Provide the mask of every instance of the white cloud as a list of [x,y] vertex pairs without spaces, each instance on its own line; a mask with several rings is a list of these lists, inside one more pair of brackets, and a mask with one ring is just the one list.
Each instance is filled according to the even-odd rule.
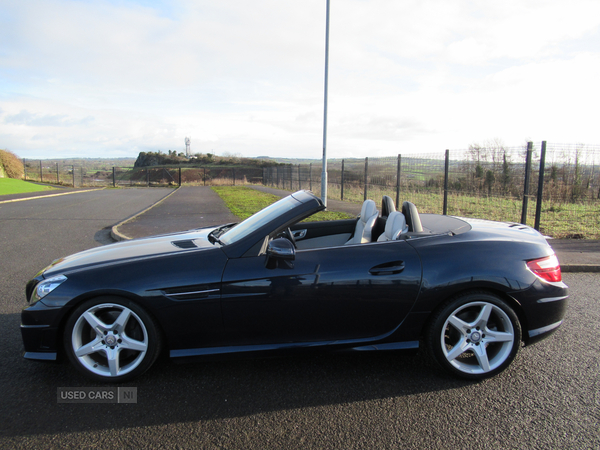
[[[7,147],[25,157],[49,157],[67,152],[88,156],[134,154],[141,150],[183,150],[184,137],[192,135],[192,151],[280,156],[321,156],[322,144],[325,1],[317,0],[297,2],[232,0],[225,2],[186,0],[150,3],[64,0],[33,0],[0,5],[0,148]],[[473,141],[499,137],[509,144],[522,142],[525,138],[600,143],[593,107],[598,101],[600,6],[597,1],[511,0],[490,3],[435,0],[331,0],[329,147],[331,156],[363,156],[467,147]]]

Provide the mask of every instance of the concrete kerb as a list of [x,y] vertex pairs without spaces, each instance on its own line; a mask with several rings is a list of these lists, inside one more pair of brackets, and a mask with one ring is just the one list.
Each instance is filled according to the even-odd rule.
[[561,264],[561,272],[566,273],[600,273],[600,265],[592,264]]
[[[120,241],[133,239],[119,231],[119,227],[135,219],[161,203],[175,193],[180,188],[178,188],[173,191],[149,207],[133,216],[126,219],[112,227],[111,232],[111,236],[115,241]],[[563,262],[561,265],[562,272],[567,273],[600,273],[600,264],[583,264],[576,260],[576,261]],[[267,188],[261,186],[256,190],[272,193],[279,196],[289,195],[289,192]],[[330,210],[342,210],[348,208],[343,208],[336,204],[335,206],[332,204]],[[580,251],[575,251],[572,249],[567,249],[565,254],[580,253]],[[557,255],[561,256],[561,250],[557,250]],[[350,205],[354,207],[360,207],[360,205]],[[330,203],[341,203],[343,202],[332,202]]]
[[131,238],[118,231],[119,227],[133,220],[147,212],[158,205],[164,201],[180,189],[179,186],[170,193],[147,208],[122,221],[115,225],[111,229],[111,237],[116,241],[131,240]]

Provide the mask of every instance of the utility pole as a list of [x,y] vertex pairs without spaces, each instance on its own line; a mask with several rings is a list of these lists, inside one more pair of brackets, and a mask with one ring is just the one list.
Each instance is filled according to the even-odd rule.
[[324,113],[323,136],[323,160],[322,165],[321,188],[321,198],[325,206],[327,206],[327,160],[326,149],[327,127],[327,113],[328,91],[328,70],[329,48],[329,27],[330,5],[330,0],[327,0],[326,13],[326,33],[325,56],[325,72],[324,95]]

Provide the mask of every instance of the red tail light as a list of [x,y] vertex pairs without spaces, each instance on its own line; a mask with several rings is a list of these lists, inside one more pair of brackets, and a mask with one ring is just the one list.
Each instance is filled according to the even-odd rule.
[[560,282],[562,279],[561,271],[559,262],[556,256],[552,254],[552,256],[534,260],[527,262],[527,267],[536,275],[542,279],[546,281],[553,282]]

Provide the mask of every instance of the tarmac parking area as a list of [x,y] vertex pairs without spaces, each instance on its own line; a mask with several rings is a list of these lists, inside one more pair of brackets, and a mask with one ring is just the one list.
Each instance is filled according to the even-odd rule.
[[102,243],[108,228],[162,198],[170,190],[136,189],[98,191],[0,205],[0,285],[0,379],[2,390],[0,405],[0,448],[240,448],[248,449],[291,448],[597,448],[600,444],[600,301],[600,273],[568,273],[563,276],[570,289],[570,304],[564,324],[553,336],[531,347],[523,348],[511,367],[499,376],[477,384],[448,377],[421,355],[389,353],[224,361],[182,365],[161,361],[142,377],[122,387],[136,387],[137,403],[122,404],[62,404],[57,401],[58,387],[84,388],[93,386],[67,364],[28,362],[21,357],[20,310],[24,305],[24,283],[52,260]]

